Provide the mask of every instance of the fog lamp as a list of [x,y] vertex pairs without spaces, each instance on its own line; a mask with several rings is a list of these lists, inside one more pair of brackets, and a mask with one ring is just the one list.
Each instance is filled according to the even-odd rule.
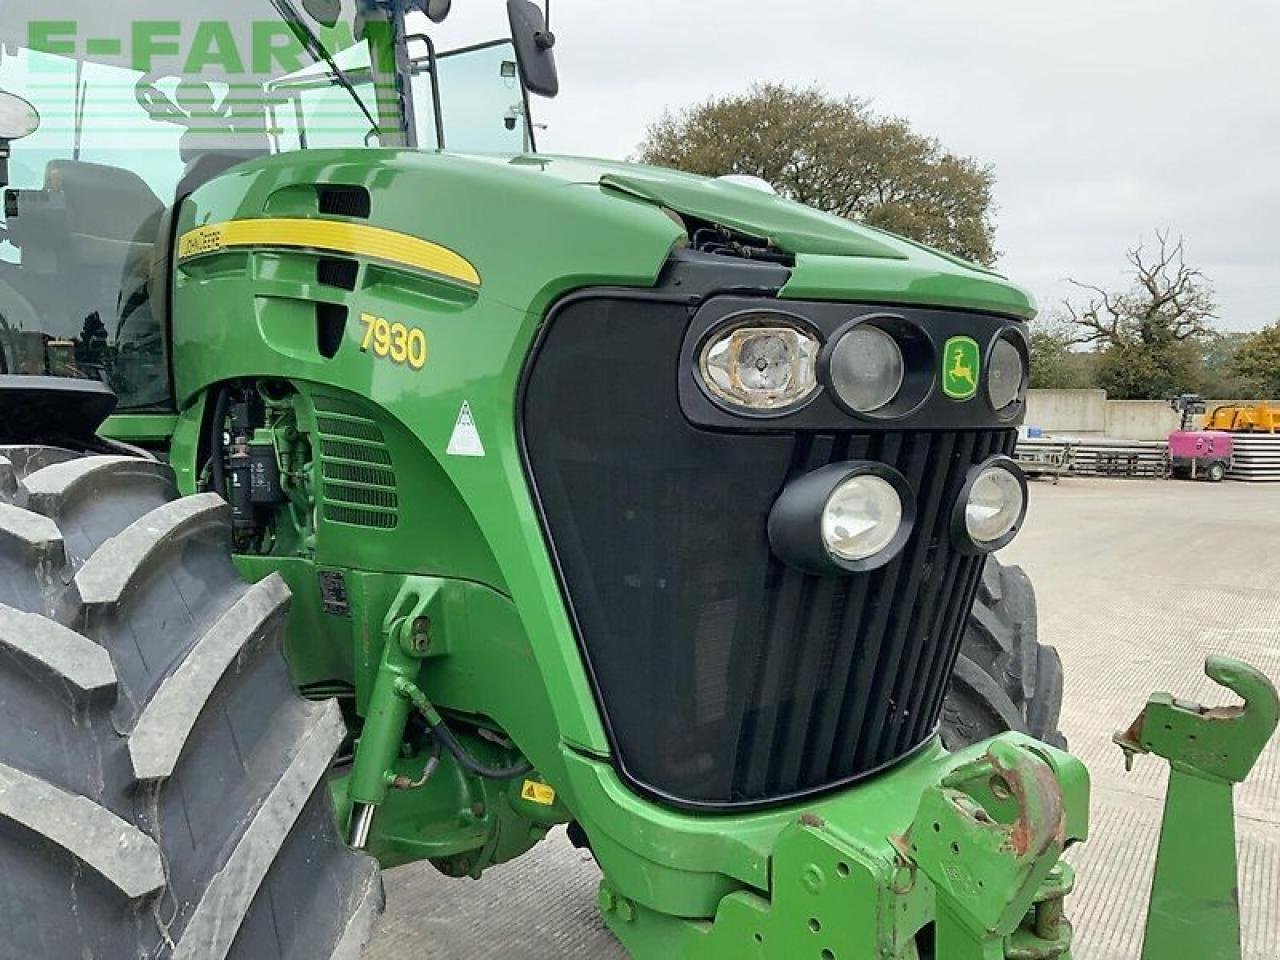
[[768,525],[769,540],[776,555],[792,566],[810,573],[827,574],[873,570],[888,563],[899,553],[911,533],[914,521],[914,498],[904,478],[887,465],[869,462],[849,462],[829,465],[789,483],[773,506]]
[[1015,462],[1006,457],[995,457],[974,468],[963,489],[952,522],[953,536],[960,550],[970,553],[989,553],[1004,547],[1015,537],[1023,522],[1027,507],[1027,483],[1024,475]]
[[830,496],[823,512],[822,525],[823,540],[830,553],[846,561],[861,561],[880,553],[894,538],[902,521],[902,502],[894,488],[885,480],[872,474],[852,476],[841,483]]
[[702,380],[709,393],[724,404],[745,412],[767,413],[788,411],[811,397],[817,390],[816,359],[820,346],[817,338],[799,327],[777,322],[770,315],[760,315],[713,336],[702,350],[699,366]]

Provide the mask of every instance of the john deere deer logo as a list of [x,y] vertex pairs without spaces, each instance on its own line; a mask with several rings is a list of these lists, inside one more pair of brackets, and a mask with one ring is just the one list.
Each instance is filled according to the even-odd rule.
[[942,378],[943,393],[953,400],[968,400],[978,392],[978,379],[980,368],[980,352],[977,342],[970,337],[960,336],[949,339],[944,347]]

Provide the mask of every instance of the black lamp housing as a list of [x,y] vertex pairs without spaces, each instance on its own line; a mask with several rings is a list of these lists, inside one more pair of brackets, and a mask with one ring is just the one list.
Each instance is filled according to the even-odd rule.
[[[993,457],[973,467],[969,473],[953,508],[950,527],[953,542],[957,550],[968,555],[990,554],[1004,547],[1014,539],[1025,521],[1029,500],[1029,490],[1026,475],[1014,460],[1002,455]],[[1022,507],[1016,522],[1006,534],[996,540],[980,544],[969,535],[966,519],[967,508],[973,487],[980,476],[992,468],[1004,469],[1016,479],[1021,489],[1022,497]]]
[[[768,537],[774,553],[787,564],[806,573],[825,576],[867,572],[886,565],[900,553],[914,530],[916,514],[915,496],[905,478],[897,471],[882,463],[863,461],[847,461],[826,466],[796,479],[786,486],[772,507],[768,520]],[[875,476],[887,482],[899,496],[902,506],[902,520],[894,537],[884,549],[870,557],[854,562],[832,554],[827,548],[822,532],[823,515],[831,497],[842,484],[856,476]]]

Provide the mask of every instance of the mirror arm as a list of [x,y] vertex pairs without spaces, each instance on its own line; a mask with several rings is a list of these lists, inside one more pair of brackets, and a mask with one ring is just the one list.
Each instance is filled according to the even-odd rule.
[[445,150],[445,136],[441,97],[438,78],[438,64],[436,47],[433,40],[428,34],[407,34],[404,40],[406,51],[410,42],[414,40],[419,40],[425,43],[428,51],[428,61],[431,78],[431,87],[435,129],[437,140],[437,149]]
[[556,45],[556,36],[552,31],[552,0],[543,0],[543,27],[534,36],[534,41],[539,50],[549,50]]

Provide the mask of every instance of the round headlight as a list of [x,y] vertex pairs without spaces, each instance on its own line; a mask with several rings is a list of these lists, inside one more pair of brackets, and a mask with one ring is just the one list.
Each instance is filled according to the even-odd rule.
[[960,547],[968,552],[988,553],[1003,547],[1013,539],[1021,525],[1027,509],[1027,489],[1025,477],[1013,461],[1005,457],[997,457],[975,468],[964,488],[956,520],[953,524]]
[[831,386],[843,403],[856,413],[871,413],[884,407],[895,399],[902,387],[905,367],[902,351],[893,337],[875,326],[862,324],[852,328],[838,341],[831,353],[829,371]]
[[792,567],[821,576],[874,570],[892,561],[901,551],[914,530],[915,502],[911,488],[901,474],[884,463],[852,461],[832,464],[796,478],[787,485],[772,508],[768,522],[768,537],[774,553]]
[[990,402],[993,409],[998,412],[1002,411],[1011,406],[1019,400],[1027,378],[1027,367],[1021,351],[1008,339],[1003,337],[995,342],[989,365],[987,389]]
[[837,487],[828,500],[822,516],[822,535],[825,546],[832,555],[847,561],[862,561],[881,553],[893,540],[902,524],[903,503],[894,487],[881,477],[871,474],[851,477]]
[[711,395],[728,405],[745,411],[764,413],[789,409],[810,398],[817,390],[816,359],[820,346],[816,338],[797,326],[743,324],[711,338],[703,349],[700,358],[700,372],[704,384]]

